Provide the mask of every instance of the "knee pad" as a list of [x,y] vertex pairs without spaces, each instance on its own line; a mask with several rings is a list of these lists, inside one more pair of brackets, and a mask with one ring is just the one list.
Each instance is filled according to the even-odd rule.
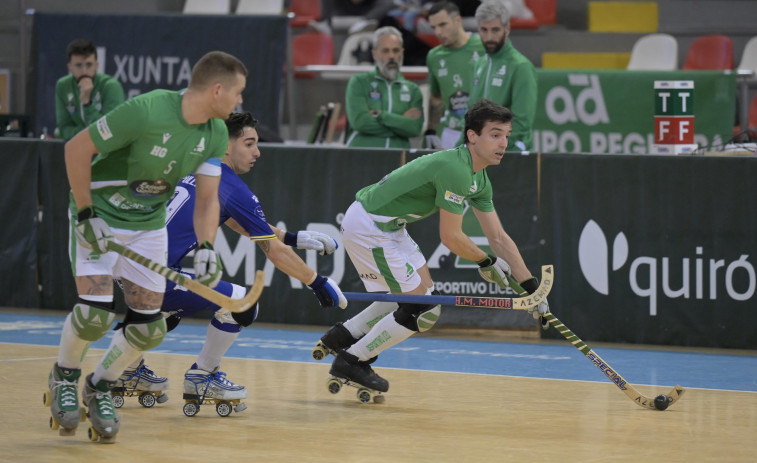
[[399,324],[411,330],[419,332],[425,332],[432,328],[439,318],[441,310],[441,305],[421,304],[416,304],[400,303],[398,308],[394,313],[395,321]]
[[90,301],[79,299],[79,302],[75,305],[71,314],[71,323],[76,336],[83,340],[93,342],[102,338],[107,332],[115,319],[115,314],[112,300],[111,303]]
[[238,313],[231,313],[232,319],[238,324],[243,327],[247,327],[251,325],[255,321],[257,317],[259,308],[259,304],[256,303],[254,307],[251,308],[244,312]]
[[167,328],[165,319],[162,313],[158,312],[151,314],[138,312],[130,308],[127,312],[123,325],[123,333],[128,342],[137,350],[144,351],[151,349],[159,345],[162,341],[166,334]]

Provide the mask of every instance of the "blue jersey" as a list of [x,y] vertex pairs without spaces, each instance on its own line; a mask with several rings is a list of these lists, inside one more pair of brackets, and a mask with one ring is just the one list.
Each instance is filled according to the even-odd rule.
[[[227,164],[222,164],[222,173],[218,192],[220,207],[220,215],[219,226],[231,217],[245,229],[253,241],[263,241],[277,238],[266,220],[265,215],[257,197],[237,174]],[[195,199],[196,192],[194,175],[188,175],[181,180],[177,186],[174,195],[167,206],[167,217],[166,222],[168,233],[169,243],[168,266],[175,268],[181,268],[181,262],[184,257],[197,246],[197,240],[194,230],[193,220]]]

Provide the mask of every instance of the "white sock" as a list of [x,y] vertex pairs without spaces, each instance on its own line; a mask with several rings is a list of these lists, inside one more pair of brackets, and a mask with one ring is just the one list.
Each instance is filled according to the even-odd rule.
[[72,313],[69,313],[64,322],[60,340],[58,356],[58,365],[63,368],[80,369],[82,361],[91,343],[78,337],[75,332],[71,321]]
[[401,342],[413,335],[415,331],[409,329],[396,322],[393,315],[388,315],[383,318],[363,337],[346,351],[356,356],[361,360],[365,361],[378,355],[385,350]]
[[115,381],[131,363],[142,358],[143,352],[134,348],[127,340],[123,333],[123,329],[116,330],[111,342],[105,354],[95,369],[92,381],[95,384],[101,380],[111,381]]
[[393,302],[375,302],[355,316],[348,320],[343,324],[350,332],[354,339],[360,339],[370,331],[372,327],[388,314],[395,311],[398,307],[398,304]]
[[196,362],[199,369],[211,372],[220,366],[222,358],[239,335],[239,332],[233,333],[223,331],[210,324],[208,326],[206,340]]

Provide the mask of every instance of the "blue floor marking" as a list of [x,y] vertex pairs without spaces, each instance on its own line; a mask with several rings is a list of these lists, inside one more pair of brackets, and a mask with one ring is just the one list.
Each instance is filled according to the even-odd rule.
[[[458,340],[423,337],[413,337],[381,354],[375,366],[379,367],[583,381],[608,382],[602,373],[586,359],[582,353],[568,343],[564,345]],[[606,362],[632,384],[671,387],[677,383],[686,388],[718,389],[757,392],[757,355],[739,355],[665,351],[602,347],[595,350]],[[311,359],[310,352],[323,332],[306,330],[261,328],[254,326],[243,330],[226,357],[318,363]],[[0,342],[57,346],[65,312],[60,315],[28,315],[21,313],[0,312]],[[161,345],[151,352],[198,355],[205,338],[207,325],[185,323],[169,333]],[[106,348],[109,342],[109,335],[93,344],[92,348]]]

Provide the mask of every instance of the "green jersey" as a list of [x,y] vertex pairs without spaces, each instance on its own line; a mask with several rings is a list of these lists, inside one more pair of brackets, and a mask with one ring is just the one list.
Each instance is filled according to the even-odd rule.
[[[418,119],[402,116],[406,111],[414,107],[423,112],[423,97],[418,85],[407,80],[400,74],[396,80],[388,81],[376,71],[357,74],[350,78],[346,91],[346,112],[350,127],[353,131],[346,142],[347,146],[358,147],[411,148],[409,138],[420,135],[424,121],[422,116]],[[380,114],[376,118],[371,115],[370,110],[379,110]]]
[[90,104],[85,106],[81,104],[79,87],[72,75],[64,76],[57,81],[55,90],[56,112],[56,136],[68,140],[99,118],[113,109],[125,100],[123,87],[115,78],[98,72],[93,79],[93,89],[90,96]]
[[441,208],[452,213],[463,214],[465,201],[480,211],[489,212],[494,210],[492,199],[492,187],[485,170],[473,171],[471,154],[466,146],[459,147],[422,156],[393,171],[378,182],[362,189],[356,194],[356,198],[381,229],[385,231],[399,230],[407,223],[415,222],[435,213]]
[[474,77],[469,101],[469,105],[485,98],[510,109],[513,114],[512,133],[509,139],[508,150],[525,151],[533,149],[533,126],[536,114],[537,100],[537,80],[535,68],[531,62],[513,47],[509,39],[500,50],[493,54],[487,54],[474,63]]
[[91,186],[93,203],[97,214],[113,227],[134,230],[153,230],[165,227],[166,205],[180,180],[211,158],[220,158],[211,162],[218,165],[225,154],[228,143],[228,130],[221,119],[211,119],[204,124],[188,125],[182,116],[182,93],[174,91],[156,90],[128,100],[89,126],[89,133],[99,152],[92,164]]
[[430,95],[440,95],[443,103],[444,111],[437,129],[437,135],[441,137],[445,127],[461,132],[464,128],[464,116],[467,111],[469,98],[473,77],[473,63],[486,54],[480,36],[472,34],[466,44],[459,48],[453,49],[440,45],[432,49],[427,56],[428,76]]

